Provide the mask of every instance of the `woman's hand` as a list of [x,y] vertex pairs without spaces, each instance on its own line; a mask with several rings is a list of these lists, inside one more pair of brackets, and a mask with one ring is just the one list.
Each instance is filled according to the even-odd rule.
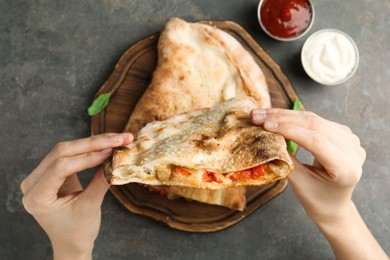
[[364,150],[360,145],[359,139],[348,127],[322,118],[313,113],[305,111],[297,111],[278,109],[271,109],[267,110],[256,110],[252,111],[252,120],[254,124],[263,126],[266,130],[283,135],[287,139],[293,141],[311,153],[316,158],[311,166],[300,163],[294,156],[291,156],[294,162],[294,171],[288,178],[296,195],[308,214],[317,224],[323,221],[333,221],[346,213],[351,206],[351,199],[352,193],[362,174],[362,166],[365,160],[366,155]]
[[133,139],[132,135],[128,133],[120,134],[105,134],[78,140],[58,143],[32,173],[23,180],[21,187],[24,196],[22,201],[25,208],[37,221],[47,233],[52,243],[55,259],[86,259],[91,258],[92,248],[99,231],[101,216],[101,206],[104,196],[109,188],[101,167],[84,190],[81,185],[75,173],[97,166],[105,161],[112,154],[112,148],[131,143]]
[[299,162],[295,157],[291,156],[294,163],[294,171],[287,177],[298,199],[305,209],[310,218],[314,221],[330,243],[337,259],[388,259],[386,254],[368,229],[351,199],[352,193],[362,174],[362,166],[365,160],[366,153],[360,145],[359,138],[347,127],[331,121],[326,120],[310,112],[278,109],[271,109],[267,110],[253,110],[251,114],[252,122],[256,125],[262,125],[266,130],[283,135],[287,139],[293,141],[314,155],[315,159],[312,165],[306,165]]

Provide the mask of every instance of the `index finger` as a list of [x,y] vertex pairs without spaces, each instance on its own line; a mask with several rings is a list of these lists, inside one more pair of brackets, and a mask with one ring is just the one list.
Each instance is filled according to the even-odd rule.
[[111,149],[110,148],[100,151],[83,154],[70,157],[63,157],[59,158],[51,165],[48,168],[32,185],[24,194],[25,199],[24,200],[31,212],[35,212],[46,209],[58,200],[59,192],[67,177],[72,175],[79,171],[96,166],[104,162],[111,154]]
[[320,132],[305,128],[291,123],[271,121],[266,121],[263,126],[266,130],[282,135],[286,138],[295,142],[299,145],[304,148],[311,153],[317,160],[328,172],[332,176],[340,168],[340,163],[344,161],[345,154],[338,146],[338,145],[342,146],[344,144],[335,144],[331,141],[324,135]]
[[127,145],[132,142],[133,136],[129,133],[123,133],[119,134],[115,133],[108,133],[85,138],[72,141],[68,141],[62,142],[56,145],[53,149],[43,160],[33,172],[28,176],[24,180],[21,185],[22,192],[25,193],[39,178],[49,167],[53,162],[59,158],[64,157],[69,157],[88,153],[97,151],[101,151],[109,148],[113,148],[122,145]]
[[297,111],[282,109],[269,109],[265,110],[261,109],[256,109],[251,112],[251,117],[253,125],[261,125],[267,120],[288,123],[297,125],[304,128],[319,132],[327,138],[336,144],[340,143],[340,141],[347,139],[353,144],[360,145],[360,141],[358,137],[352,133],[351,129],[346,126],[341,125],[337,123],[323,118],[309,111]]
[[61,142],[55,146],[48,156],[57,158],[60,157],[64,157],[73,156],[90,152],[98,151],[103,150],[109,148],[113,148],[122,145],[126,145],[132,142],[133,136],[129,133],[121,133],[119,134],[109,133],[107,134],[103,134],[81,139],[71,141],[67,141]]

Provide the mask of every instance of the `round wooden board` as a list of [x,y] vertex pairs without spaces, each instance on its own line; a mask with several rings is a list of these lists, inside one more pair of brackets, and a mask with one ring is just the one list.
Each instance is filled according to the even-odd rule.
[[[175,229],[194,232],[208,232],[222,230],[240,221],[283,191],[287,185],[286,179],[260,187],[247,187],[247,208],[241,212],[228,209],[223,207],[190,201],[183,199],[170,200],[165,197],[149,191],[146,187],[136,184],[130,184],[119,186],[111,186],[110,190],[114,195],[130,212],[143,215],[164,223]],[[92,117],[91,131],[92,135],[108,132],[121,132],[126,124],[130,115],[139,99],[148,86],[157,62],[157,45],[159,34],[154,34],[135,43],[123,54],[109,78],[99,90],[95,97],[103,93],[114,92],[104,112]],[[273,107],[286,108],[291,108],[297,95],[286,76],[282,72],[279,67],[242,27],[231,21],[199,21],[217,27],[227,32],[237,39],[252,55],[265,74],[271,95]]]

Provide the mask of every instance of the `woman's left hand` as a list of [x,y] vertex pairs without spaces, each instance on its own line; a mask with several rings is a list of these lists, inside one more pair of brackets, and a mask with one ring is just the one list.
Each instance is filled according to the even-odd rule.
[[25,178],[21,185],[23,195],[23,204],[25,208],[37,221],[48,235],[52,243],[55,259],[86,259],[91,258],[93,245],[99,231],[101,218],[101,204],[109,186],[105,178],[101,167],[84,190],[81,185],[77,176],[77,172],[97,166],[105,161],[112,154],[112,148],[131,143],[134,137],[129,133],[115,134],[111,133],[57,144],[54,148],[31,174]]

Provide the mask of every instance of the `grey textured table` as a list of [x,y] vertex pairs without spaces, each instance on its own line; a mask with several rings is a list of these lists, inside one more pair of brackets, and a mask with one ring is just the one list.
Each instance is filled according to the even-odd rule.
[[[326,87],[316,84],[305,75],[300,64],[300,51],[305,38],[287,43],[278,42],[266,36],[258,25],[256,16],[257,0],[239,1],[159,1],[129,1],[123,0],[73,1],[45,0],[36,1],[4,0],[0,2],[0,92],[1,129],[0,188],[0,259],[48,259],[52,256],[49,240],[32,217],[25,212],[21,203],[20,182],[39,162],[52,146],[61,140],[89,136],[90,122],[86,110],[94,94],[107,78],[121,54],[135,41],[160,30],[168,17],[177,16],[192,21],[203,19],[232,20],[242,25],[279,64],[292,83],[307,108],[327,118],[349,125],[360,138],[367,154],[363,177],[354,194],[354,201],[375,236],[386,251],[390,254],[390,174],[390,160],[387,142],[390,138],[389,88],[390,74],[388,67],[390,60],[390,2],[386,0],[369,1],[359,0],[350,1],[316,0],[316,21],[309,34],[319,29],[330,27],[345,31],[355,40],[360,51],[360,64],[356,75],[346,83],[336,87]],[[101,229],[94,251],[95,259],[333,259],[332,252],[326,240],[309,219],[288,188],[285,192],[238,224],[226,230],[214,233],[199,234],[177,231],[144,217],[129,213],[111,194],[107,195],[103,205],[103,217]],[[83,183],[87,181],[92,171],[82,174]],[[308,156],[301,151],[298,157],[308,160]]]

